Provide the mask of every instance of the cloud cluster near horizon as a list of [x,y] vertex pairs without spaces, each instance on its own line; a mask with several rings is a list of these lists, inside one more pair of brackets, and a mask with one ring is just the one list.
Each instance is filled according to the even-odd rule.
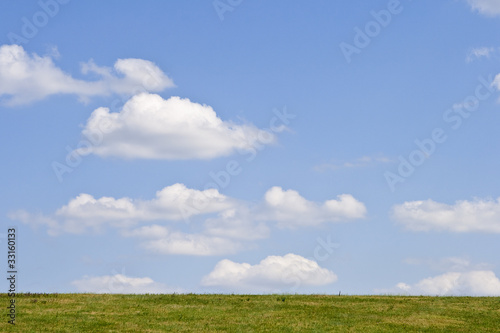
[[337,276],[332,271],[320,267],[315,261],[307,259],[301,256],[290,253],[284,256],[269,256],[256,265],[251,265],[247,263],[237,263],[227,259],[222,260],[216,264],[215,268],[207,275],[202,280],[202,285],[206,287],[214,287],[221,288],[228,291],[242,293],[268,293],[285,292],[283,288],[290,289],[294,289],[304,286],[318,286],[330,284],[337,281]]
[[[270,231],[269,223],[274,223],[281,228],[314,227],[324,223],[339,223],[364,218],[366,214],[366,206],[349,194],[338,195],[337,199],[327,200],[321,204],[307,200],[294,190],[284,190],[280,187],[272,187],[265,194],[263,200],[256,204],[225,196],[214,189],[200,190],[190,189],[182,184],[174,184],[156,192],[155,198],[148,200],[106,197],[96,198],[88,194],[80,194],[50,215],[35,215],[23,210],[11,212],[9,218],[36,227],[43,227],[47,229],[48,234],[54,236],[65,233],[77,234],[103,232],[109,228],[116,229],[125,237],[139,238],[141,247],[151,252],[162,254],[205,255],[216,255],[235,252],[241,249],[241,243],[269,237]],[[203,232],[189,233],[172,230],[172,223],[190,218],[198,217],[203,226]]]
[[162,283],[155,282],[150,277],[137,278],[133,277],[129,277],[123,274],[114,274],[116,275],[94,276],[85,276],[81,279],[72,281],[71,284],[75,286],[78,292],[91,293],[103,293],[134,294],[147,294],[178,293],[183,292],[182,289],[169,287]]
[[456,272],[449,272],[433,277],[425,278],[414,284],[398,283],[394,288],[387,290],[376,290],[377,293],[383,293],[405,295],[413,295],[418,296],[422,295],[433,296],[500,296],[500,281],[493,271],[477,270],[478,271]]
[[[330,270],[320,267],[317,262],[295,254],[290,253],[283,256],[268,256],[255,265],[251,265],[247,263],[237,263],[227,259],[223,259],[217,263],[211,272],[203,277],[200,284],[203,289],[210,290],[217,289],[225,292],[262,293],[272,293],[296,290],[303,287],[328,285],[337,281],[337,275]],[[162,283],[159,283],[148,277],[130,277],[122,274],[99,276],[84,276],[80,279],[71,282],[79,292],[102,293],[142,294],[149,293],[183,293],[183,289],[170,287]]]

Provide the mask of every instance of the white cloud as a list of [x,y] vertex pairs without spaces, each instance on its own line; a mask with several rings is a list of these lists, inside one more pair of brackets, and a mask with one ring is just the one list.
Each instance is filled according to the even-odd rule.
[[158,283],[147,277],[141,278],[134,278],[119,274],[93,277],[89,276],[85,276],[81,279],[70,283],[77,288],[78,292],[93,293],[105,293],[136,294],[144,294],[148,293],[153,294],[183,292],[179,289],[171,288],[161,283]]
[[492,84],[500,91],[500,74],[498,74],[495,78]]
[[474,48],[470,50],[467,56],[466,60],[467,62],[471,62],[477,59],[484,58],[490,58],[490,56],[494,54],[497,50],[496,48],[490,47],[481,47],[479,48]]
[[208,236],[201,234],[188,234],[180,232],[171,232],[168,228],[156,225],[152,225],[139,228],[128,232],[124,232],[125,236],[142,238],[141,247],[154,253],[168,255],[166,254],[184,255],[205,256],[227,254],[231,254],[237,252],[240,248],[239,244],[226,238]]
[[309,201],[300,195],[297,191],[291,190],[284,191],[281,187],[273,187],[265,193],[265,208],[261,218],[278,221],[279,225],[285,227],[307,226],[316,225],[326,222],[335,222],[363,218],[366,214],[366,208],[363,203],[355,199],[352,195],[346,194],[338,195],[336,200],[328,200],[321,204]]
[[365,217],[366,211],[365,205],[348,194],[343,194],[319,204],[306,199],[294,190],[284,190],[280,187],[273,187],[266,192],[263,202],[255,204],[224,196],[215,189],[200,190],[190,189],[182,184],[174,184],[156,192],[156,198],[149,200],[143,200],[127,198],[102,197],[97,199],[89,194],[81,194],[48,216],[31,214],[22,210],[10,213],[9,218],[34,226],[46,226],[50,235],[69,233],[79,234],[87,232],[101,232],[106,226],[122,229],[132,227],[139,222],[158,221],[164,222],[186,220],[194,216],[206,216],[204,224],[206,233],[211,236],[247,240],[263,239],[269,236],[270,230],[266,223],[277,222],[280,227],[316,226],[328,222],[341,222]]
[[282,228],[313,227],[330,222],[343,222],[366,217],[366,206],[351,195],[347,194],[338,195],[336,199],[318,203],[307,200],[294,190],[284,190],[280,187],[274,186],[265,193],[264,198],[260,203],[236,202],[232,208],[222,211],[215,217],[208,218],[205,222],[205,231],[210,235],[243,240],[255,240],[269,237],[270,231],[268,224],[275,223]]
[[29,225],[33,227],[33,228],[44,227],[48,228],[49,232],[48,233],[55,236],[55,230],[59,230],[59,222],[53,218],[45,216],[41,214],[32,214],[23,210],[19,210],[8,213],[8,217],[13,220],[21,222]]
[[0,97],[4,97],[7,105],[27,104],[55,94],[68,94],[77,95],[83,102],[94,96],[106,96],[114,93],[132,95],[143,91],[158,92],[174,86],[173,81],[169,78],[152,62],[140,59],[120,59],[115,62],[114,69],[96,66],[92,60],[82,65],[82,74],[95,74],[99,80],[82,80],[76,79],[55,65],[52,58],[56,53],[52,52],[52,57],[50,55],[42,57],[36,54],[29,55],[21,45],[1,45],[0,50]]
[[450,272],[434,277],[424,279],[413,285],[402,283],[398,283],[395,288],[388,290],[381,290],[377,291],[393,294],[426,295],[435,296],[500,296],[500,281],[492,271],[478,271],[458,272]]
[[433,230],[459,232],[477,232],[500,233],[500,199],[496,200],[498,201],[477,199],[473,201],[458,201],[453,205],[449,205],[431,200],[406,202],[403,204],[394,206],[392,210],[392,215],[395,220],[402,224],[407,228],[414,231],[428,231]]
[[220,261],[210,273],[202,279],[202,285],[208,287],[216,287],[226,289],[237,292],[276,292],[284,287],[288,288],[292,287],[297,288],[301,286],[318,286],[332,283],[337,280],[337,276],[332,272],[327,269],[320,267],[316,262],[294,254],[288,254],[284,256],[269,256],[256,265],[251,265],[247,263],[237,263],[227,259]]
[[269,144],[275,141],[275,135],[269,131],[261,130],[250,124],[237,125],[231,122],[221,120],[210,106],[198,104],[179,97],[172,97],[166,100],[159,95],[143,93],[132,97],[118,113],[111,113],[108,108],[98,108],[91,115],[82,133],[85,137],[99,137],[99,143],[90,148],[90,152],[103,157],[110,156],[129,158],[180,160],[191,159],[209,159],[229,155],[237,151],[244,151],[251,150],[257,144]]
[[472,10],[477,11],[482,14],[484,15],[491,16],[495,16],[500,15],[500,2],[497,0],[467,0],[468,4],[471,6]]
[[90,231],[97,232],[101,231],[103,227],[108,226],[119,228],[129,227],[140,221],[151,221],[155,220],[176,221],[196,215],[215,213],[234,207],[234,200],[222,195],[215,189],[200,191],[186,188],[184,184],[174,184],[156,192],[156,197],[151,200],[135,200],[128,198],[120,198],[104,197],[97,199],[88,194],[81,194],[59,209],[50,217],[32,215],[24,211],[12,212],[8,217],[32,225],[46,225],[50,234],[54,235],[65,232],[78,234]]

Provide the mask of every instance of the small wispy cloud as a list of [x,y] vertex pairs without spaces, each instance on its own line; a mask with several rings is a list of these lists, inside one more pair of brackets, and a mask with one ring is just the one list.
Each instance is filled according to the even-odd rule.
[[389,158],[382,156],[373,157],[371,156],[364,156],[353,161],[349,161],[337,163],[331,162],[333,163],[326,163],[315,166],[313,170],[320,172],[330,171],[334,171],[342,169],[357,168],[362,168],[375,166],[379,164],[391,163],[393,160]]
[[137,237],[141,239],[141,247],[153,253],[168,255],[181,255],[206,256],[228,254],[232,254],[240,250],[240,244],[230,239],[206,235],[198,233],[190,234],[177,231],[172,231],[167,227],[156,225],[146,226],[130,231],[124,231],[123,235],[127,237]]
[[491,17],[500,15],[500,1],[496,0],[467,0],[468,3],[473,11],[476,11],[486,16],[491,16]]
[[410,265],[419,266],[424,266],[434,271],[445,272],[462,272],[474,270],[491,270],[493,267],[493,265],[486,263],[476,263],[471,262],[470,258],[466,257],[446,257],[438,259],[434,258],[407,258],[403,260],[403,263]]
[[477,48],[474,48],[470,49],[466,57],[466,63],[470,63],[476,60],[481,60],[479,59],[483,58],[489,59],[494,56],[498,56],[500,53],[500,48],[490,47],[481,47]]

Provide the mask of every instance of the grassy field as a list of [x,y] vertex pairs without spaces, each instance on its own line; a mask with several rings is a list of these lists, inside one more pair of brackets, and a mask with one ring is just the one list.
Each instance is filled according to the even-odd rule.
[[9,299],[6,294],[1,294],[3,313],[0,332],[176,332],[500,332],[500,298],[474,297],[414,297],[392,296],[337,296],[315,295],[196,295],[192,294],[142,295],[76,294],[16,294],[16,326],[7,323]]

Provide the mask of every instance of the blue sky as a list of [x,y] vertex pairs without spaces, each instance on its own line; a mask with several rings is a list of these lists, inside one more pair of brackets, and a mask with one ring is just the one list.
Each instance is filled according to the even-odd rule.
[[500,295],[498,236],[500,232],[500,186],[498,148],[500,48],[500,6],[496,0],[391,1],[260,1],[230,0],[180,2],[43,0],[0,3],[0,150],[4,156],[0,181],[0,211],[5,234],[9,225],[18,228],[18,291],[37,292],[161,293],[166,292],[303,293],[473,295]]

